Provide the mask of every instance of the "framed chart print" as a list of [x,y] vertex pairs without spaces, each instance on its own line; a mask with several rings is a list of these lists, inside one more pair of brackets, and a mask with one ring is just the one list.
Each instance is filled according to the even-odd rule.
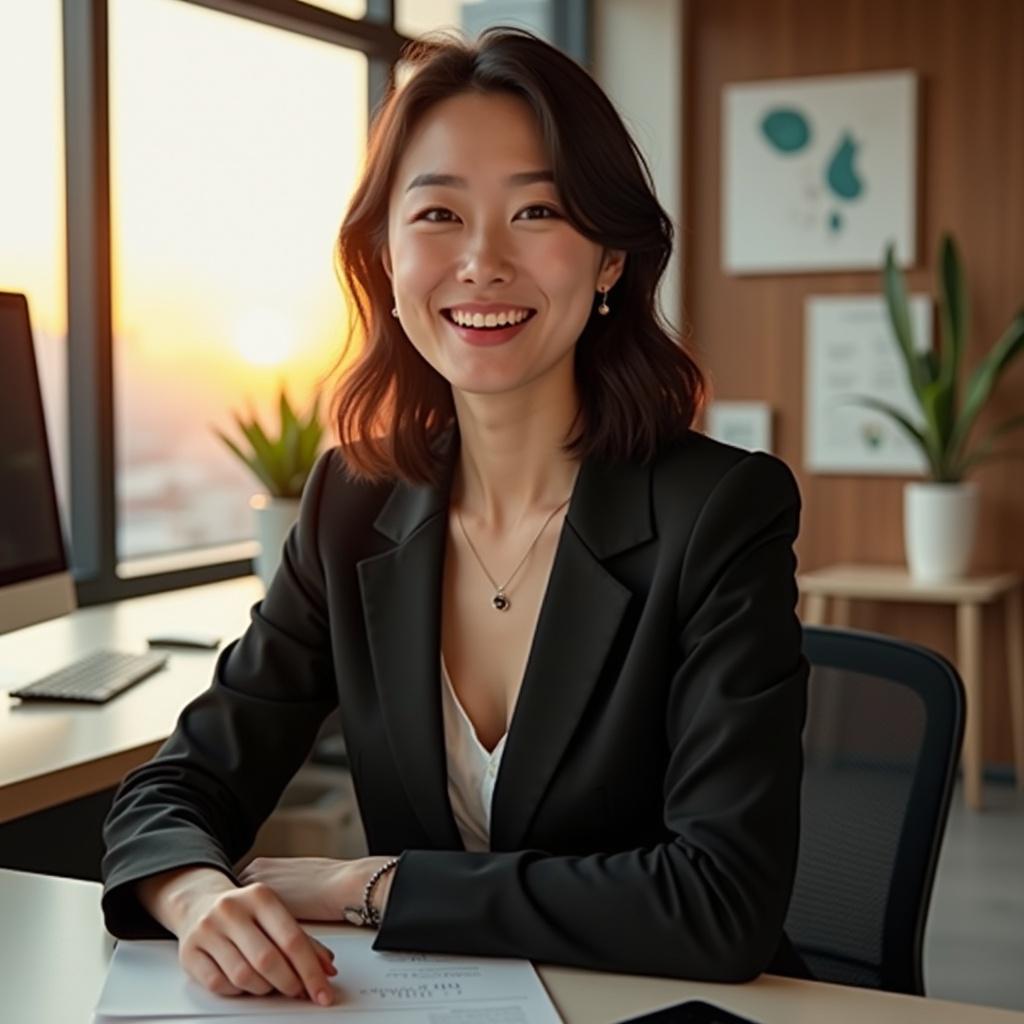
[[[907,379],[906,367],[897,349],[884,298],[880,295],[808,296],[805,308],[805,373],[804,464],[810,471],[823,474],[894,475],[917,475],[927,472],[923,455],[892,418],[851,401],[853,395],[868,395],[898,409],[913,423],[919,423],[921,415]],[[927,294],[907,298],[915,344],[922,352],[931,347],[932,300]]]

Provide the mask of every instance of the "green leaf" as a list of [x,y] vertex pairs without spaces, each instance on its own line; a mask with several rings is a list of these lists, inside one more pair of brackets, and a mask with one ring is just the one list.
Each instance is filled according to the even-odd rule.
[[975,466],[986,462],[1004,458],[1011,458],[1024,457],[1024,449],[1001,449],[994,452],[989,452],[983,453],[977,452],[964,461],[961,468],[965,471]]
[[925,457],[934,476],[939,476],[941,472],[941,460],[937,456],[929,439],[924,431],[911,422],[907,416],[898,409],[884,402],[868,396],[855,395],[847,399],[840,399],[838,404],[856,404],[878,411],[891,418],[921,450]]
[[282,385],[279,397],[279,412],[282,430],[282,433],[289,424],[297,424],[296,417],[288,399],[286,390]]
[[994,427],[988,434],[973,450],[971,455],[961,461],[959,468],[961,475],[972,466],[998,456],[999,452],[991,453],[997,439],[1013,431],[1024,427],[1024,415],[1017,415]]
[[921,404],[926,426],[925,432],[929,437],[933,450],[937,453],[946,453],[949,448],[949,443],[955,424],[955,410],[951,404],[952,390],[941,380],[934,380],[926,384],[921,395]]
[[266,473],[262,465],[257,458],[246,455],[234,441],[219,429],[214,428],[215,432],[235,455],[252,471],[269,490],[273,493],[274,482]]
[[969,321],[969,300],[956,243],[947,232],[942,238],[940,245],[939,289],[940,293],[940,317],[942,348],[942,379],[953,390],[953,404],[955,405],[956,387],[963,354],[966,347],[966,337]]
[[947,462],[951,462],[954,455],[952,444],[957,418],[959,372],[965,344],[968,316],[968,298],[956,245],[951,235],[945,233],[940,243],[938,280],[940,300],[940,314],[941,358],[936,358],[933,376],[934,390],[927,396],[929,420],[934,424],[939,449]]
[[260,463],[266,476],[273,481],[272,489],[270,493],[274,496],[281,496],[281,454],[278,446],[269,440],[259,422],[255,419],[248,423],[244,422],[240,417],[236,416],[236,422],[253,449],[256,457]]
[[883,274],[884,290],[891,324],[896,341],[903,358],[913,393],[921,400],[923,388],[927,379],[927,369],[915,347],[903,274],[896,265],[893,244],[889,242],[885,255],[885,266]]
[[319,418],[320,393],[316,393],[307,421],[302,427],[301,444],[301,457],[303,464],[311,469],[316,460],[323,433],[323,428]]
[[974,422],[1005,369],[1019,356],[1024,347],[1024,309],[1020,309],[1000,339],[984,359],[975,369],[970,379],[963,408],[955,426],[950,445],[956,457],[961,453]]
[[273,436],[269,436],[250,407],[247,418],[235,412],[233,418],[250,451],[245,451],[243,447],[215,428],[215,432],[237,457],[245,463],[271,495],[277,497],[299,497],[316,459],[324,429],[319,421],[319,393],[315,394],[307,419],[300,419],[288,399],[283,384],[278,397],[279,430]]
[[301,472],[300,448],[301,444],[301,427],[289,407],[287,416],[282,411],[282,461],[284,474],[289,483],[289,487],[293,486],[291,482],[297,473]]

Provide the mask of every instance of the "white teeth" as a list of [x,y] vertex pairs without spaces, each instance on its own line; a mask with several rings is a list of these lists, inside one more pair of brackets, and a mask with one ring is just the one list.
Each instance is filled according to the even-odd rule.
[[455,309],[451,309],[450,313],[451,319],[459,325],[476,328],[493,327],[518,324],[529,316],[529,310],[512,310],[486,314],[478,313],[470,313]]

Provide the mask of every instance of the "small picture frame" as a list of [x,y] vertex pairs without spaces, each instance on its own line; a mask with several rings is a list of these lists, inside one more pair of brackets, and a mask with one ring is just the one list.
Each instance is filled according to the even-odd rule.
[[772,452],[772,409],[767,403],[758,401],[720,401],[711,402],[707,412],[705,433],[716,440],[752,451]]

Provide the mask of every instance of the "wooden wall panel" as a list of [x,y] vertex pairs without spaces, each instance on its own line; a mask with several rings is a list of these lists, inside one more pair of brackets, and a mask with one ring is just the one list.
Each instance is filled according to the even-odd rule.
[[[762,399],[775,408],[775,447],[798,475],[805,503],[798,555],[802,570],[842,561],[902,564],[902,488],[907,478],[812,475],[803,466],[803,309],[806,295],[879,293],[880,274],[859,272],[729,277],[721,269],[720,206],[720,104],[723,85],[740,81],[873,70],[914,69],[919,75],[918,264],[908,274],[909,287],[934,293],[935,255],[941,231],[952,230],[960,245],[972,297],[972,341],[965,360],[969,370],[996,340],[1024,298],[1024,1],[1015,0],[689,0],[685,30],[687,52],[684,139],[685,199],[681,231],[684,316],[691,344],[708,371],[714,395],[723,399]],[[1024,459],[992,463],[975,473],[983,494],[974,571],[1024,569]],[[852,625],[902,635],[953,655],[953,613],[938,607],[857,605]],[[1001,617],[991,613],[985,622],[986,760],[1008,764],[1011,760]],[[1024,410],[1024,357],[1004,378],[980,429]]]

